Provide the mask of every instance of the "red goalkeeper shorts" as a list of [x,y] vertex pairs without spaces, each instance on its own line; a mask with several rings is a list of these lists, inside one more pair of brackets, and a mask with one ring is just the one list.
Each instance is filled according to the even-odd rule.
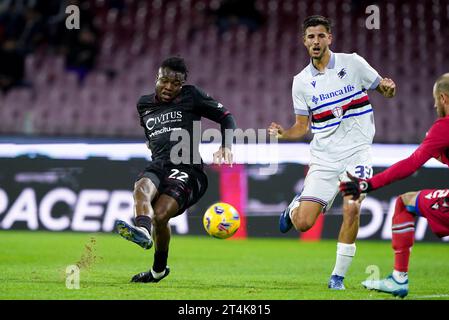
[[449,235],[449,189],[426,189],[419,192],[416,202],[416,208],[418,208],[418,214],[426,218],[431,229],[438,237],[443,237]]

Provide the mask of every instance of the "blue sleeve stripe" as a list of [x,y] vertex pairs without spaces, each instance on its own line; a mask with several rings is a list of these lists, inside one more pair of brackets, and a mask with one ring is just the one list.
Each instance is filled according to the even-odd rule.
[[295,112],[293,112],[297,115],[309,116],[307,115],[309,115],[309,111],[308,110],[296,109],[295,107]]
[[381,78],[379,75],[374,81],[370,87],[369,89],[371,90],[375,90],[378,86],[381,80]]

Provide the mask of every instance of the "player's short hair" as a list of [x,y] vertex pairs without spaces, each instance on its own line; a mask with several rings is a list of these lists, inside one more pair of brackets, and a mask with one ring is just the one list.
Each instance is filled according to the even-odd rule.
[[327,18],[323,16],[319,15],[313,15],[308,17],[303,21],[302,30],[304,36],[307,28],[316,26],[320,25],[324,26],[327,32],[331,34],[331,28],[332,24],[330,20]]
[[435,88],[437,93],[441,93],[442,92],[448,95],[449,95],[449,73],[445,73],[438,78],[435,83]]
[[185,62],[184,59],[178,56],[174,56],[168,58],[163,61],[160,67],[163,68],[168,68],[173,71],[182,73],[185,75],[185,79],[187,80],[188,70]]

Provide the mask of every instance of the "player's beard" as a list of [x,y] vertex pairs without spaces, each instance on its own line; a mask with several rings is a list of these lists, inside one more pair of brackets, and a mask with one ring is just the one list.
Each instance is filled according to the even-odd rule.
[[311,49],[311,54],[312,52],[311,56],[312,58],[315,62],[319,62],[324,56],[328,49],[328,46],[326,46],[322,48],[320,54],[317,56],[313,55],[314,51],[313,50],[313,46]]

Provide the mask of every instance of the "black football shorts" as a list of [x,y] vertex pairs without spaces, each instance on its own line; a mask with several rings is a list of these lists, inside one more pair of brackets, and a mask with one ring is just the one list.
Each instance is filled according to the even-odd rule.
[[196,166],[183,164],[175,165],[170,162],[160,161],[152,161],[138,177],[137,181],[144,177],[148,178],[151,180],[158,190],[159,194],[165,194],[175,199],[179,205],[179,209],[177,215],[181,214],[188,208],[197,202],[204,194],[207,189],[208,183],[208,178],[204,171]]

